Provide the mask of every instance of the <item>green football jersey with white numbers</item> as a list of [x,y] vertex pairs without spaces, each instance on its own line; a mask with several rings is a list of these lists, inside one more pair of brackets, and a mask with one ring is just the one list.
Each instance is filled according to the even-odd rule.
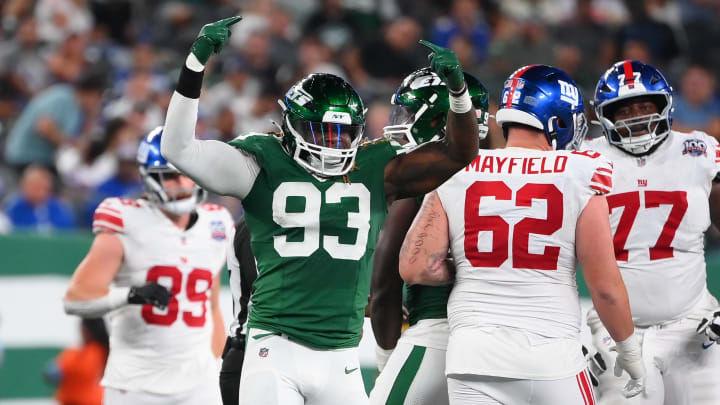
[[280,138],[274,135],[250,134],[231,141],[231,145],[255,156],[261,169],[250,192],[242,201],[247,225],[251,233],[252,248],[257,260],[258,276],[254,284],[248,326],[286,334],[290,339],[314,348],[331,349],[358,346],[361,334],[365,309],[368,300],[372,258],[377,237],[387,212],[384,188],[384,170],[387,163],[403,150],[398,145],[384,140],[361,145],[357,152],[355,166],[346,176],[323,179],[313,176],[295,162],[282,147]]

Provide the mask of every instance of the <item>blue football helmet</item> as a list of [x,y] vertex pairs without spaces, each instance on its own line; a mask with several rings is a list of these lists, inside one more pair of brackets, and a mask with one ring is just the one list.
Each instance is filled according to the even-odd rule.
[[545,65],[529,65],[515,71],[505,82],[501,98],[502,102],[496,116],[497,123],[502,127],[511,124],[520,124],[532,127],[544,132],[551,147],[556,150],[567,149],[576,149],[584,138],[587,132],[587,121],[585,116],[582,96],[577,86],[570,76],[560,69]]
[[160,208],[174,215],[181,215],[193,212],[196,208],[205,198],[205,191],[196,185],[191,189],[184,189],[168,190],[164,188],[163,183],[165,179],[171,178],[183,174],[178,170],[161,155],[161,139],[163,127],[159,126],[150,132],[141,142],[138,149],[137,160],[145,191],[150,201],[156,204]]
[[[633,155],[641,155],[646,153],[665,139],[670,131],[672,120],[672,88],[660,72],[655,68],[647,64],[634,60],[626,60],[614,64],[601,78],[596,86],[594,105],[597,116],[609,143]],[[658,108],[659,113],[649,114],[631,118],[615,121],[613,116],[621,101],[636,97],[644,97],[655,103]],[[633,127],[637,131],[648,132],[640,135],[633,135]],[[621,135],[618,129],[623,130]]]

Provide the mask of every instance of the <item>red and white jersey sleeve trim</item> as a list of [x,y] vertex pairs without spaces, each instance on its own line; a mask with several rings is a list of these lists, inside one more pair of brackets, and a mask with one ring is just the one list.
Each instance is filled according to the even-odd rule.
[[711,140],[712,145],[715,150],[714,157],[715,168],[714,168],[717,174],[720,174],[720,145],[719,147],[718,142],[715,138],[708,136]]
[[92,227],[94,234],[103,231],[108,231],[116,233],[123,233],[124,226],[121,209],[119,208],[119,204],[115,204],[113,200],[116,199],[107,199],[99,205],[94,214]]
[[612,184],[613,168],[612,164],[608,161],[604,161],[601,166],[597,167],[593,173],[591,179],[590,188],[598,194],[603,195],[609,194],[612,190]]

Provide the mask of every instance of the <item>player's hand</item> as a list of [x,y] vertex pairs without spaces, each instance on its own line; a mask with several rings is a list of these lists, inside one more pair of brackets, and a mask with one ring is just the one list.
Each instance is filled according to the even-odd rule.
[[646,371],[642,359],[642,351],[640,343],[634,334],[621,342],[616,342],[616,346],[610,350],[617,351],[616,363],[614,369],[614,375],[619,378],[622,374],[623,370],[627,372],[631,378],[625,386],[623,390],[623,395],[627,398],[633,397],[645,391],[645,381]]
[[464,78],[463,71],[457,56],[452,50],[434,44],[425,40],[420,40],[419,43],[433,50],[429,55],[431,69],[445,82],[448,88],[454,92],[458,92],[463,90],[464,82]]
[[208,24],[203,26],[197,38],[191,47],[191,51],[204,66],[213,53],[219,53],[231,35],[229,27],[241,20],[241,16],[235,16]]
[[128,304],[150,304],[160,309],[165,309],[167,306],[172,295],[167,288],[155,282],[149,282],[142,286],[135,286],[131,287],[128,296]]
[[705,334],[705,340],[702,345],[703,349],[707,349],[709,348],[720,339],[720,308],[718,308],[705,316],[697,327],[697,334]]
[[604,373],[607,369],[606,363],[600,353],[596,351],[593,356],[585,345],[582,345],[582,351],[584,356],[587,364],[587,369],[589,373],[592,385],[596,387],[599,386],[599,381],[598,377]]

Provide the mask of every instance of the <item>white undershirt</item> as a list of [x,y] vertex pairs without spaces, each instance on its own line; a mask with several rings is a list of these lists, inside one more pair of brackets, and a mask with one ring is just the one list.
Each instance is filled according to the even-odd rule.
[[196,126],[199,101],[174,92],[169,105],[161,143],[161,153],[172,164],[202,187],[217,194],[234,196],[241,199],[245,198],[250,191],[260,171],[260,167],[254,157],[235,148],[226,143],[214,140],[201,140],[195,139],[194,129]]

